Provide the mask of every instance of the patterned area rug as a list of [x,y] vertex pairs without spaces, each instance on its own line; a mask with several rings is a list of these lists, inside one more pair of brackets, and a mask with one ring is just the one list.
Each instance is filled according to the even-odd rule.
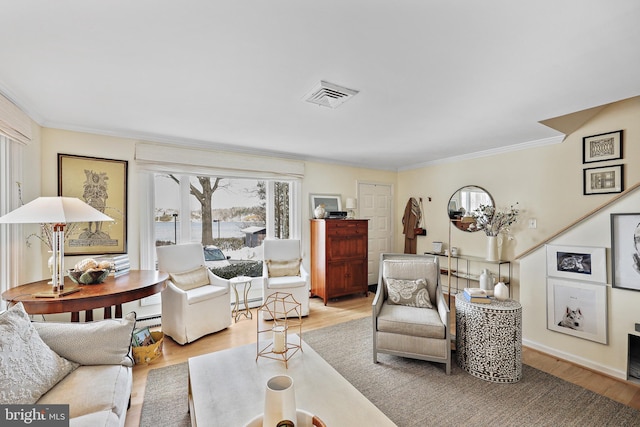
[[[454,362],[451,375],[444,374],[444,365],[379,354],[379,364],[372,363],[371,318],[367,318],[336,325],[303,334],[303,340],[314,349],[361,392],[399,426],[474,426],[489,425],[514,426],[640,426],[640,412],[607,398],[526,365],[523,366],[523,379],[516,384],[497,384],[481,380],[464,372]],[[187,398],[187,367],[183,364],[151,370],[148,377],[140,425],[146,427],[163,425],[189,426]]]

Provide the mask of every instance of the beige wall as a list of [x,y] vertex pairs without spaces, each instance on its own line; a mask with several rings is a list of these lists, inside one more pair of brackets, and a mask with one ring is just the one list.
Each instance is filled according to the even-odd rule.
[[[609,346],[546,330],[546,260],[543,249],[520,261],[514,258],[567,226],[590,211],[611,199],[614,195],[583,195],[583,168],[588,167],[625,164],[624,180],[626,189],[640,181],[640,102],[638,97],[610,105],[566,138],[562,143],[452,163],[442,164],[400,172],[398,179],[396,213],[401,216],[404,204],[409,197],[423,197],[425,205],[427,236],[419,237],[418,252],[431,250],[431,241],[447,241],[449,224],[446,208],[450,196],[460,187],[471,184],[483,187],[491,193],[498,207],[506,207],[518,201],[522,211],[521,220],[512,230],[514,239],[507,244],[505,256],[512,261],[514,273],[512,293],[523,304],[523,337],[527,344],[576,362],[621,377],[626,370],[626,335],[639,320],[640,292],[609,288]],[[582,137],[624,129],[623,160],[582,165]],[[580,245],[606,247],[610,256],[610,233],[608,212],[604,212],[588,223],[555,240],[554,244]],[[453,228],[452,245],[461,248],[462,254],[484,256],[486,237],[482,232],[465,233]],[[625,205],[615,205],[616,212],[640,212],[640,194],[630,196]],[[402,247],[401,225],[397,223],[397,247]],[[537,229],[526,228],[529,217],[537,219]]]
[[[356,196],[358,180],[393,184],[395,189],[395,249],[401,251],[403,247],[401,220],[405,203],[409,197],[423,197],[428,236],[419,237],[418,252],[430,250],[432,240],[448,241],[449,226],[446,207],[451,195],[460,187],[471,184],[482,186],[491,193],[500,208],[519,201],[522,212],[520,223],[513,228],[514,240],[509,242],[503,254],[510,260],[609,199],[611,195],[583,196],[582,188],[582,137],[620,129],[624,130],[624,159],[605,164],[624,163],[626,187],[640,181],[640,169],[636,166],[640,160],[640,97],[609,106],[559,144],[532,148],[468,160],[439,164],[398,173],[307,161],[302,186],[302,227],[307,257],[309,249],[309,234],[307,219],[311,217],[308,200],[310,193],[338,193],[345,199]],[[513,262],[514,276],[512,294],[522,302],[524,309],[524,339],[528,343],[551,352],[558,351],[561,355],[618,375],[623,368],[621,355],[626,354],[626,343],[622,339],[639,319],[634,308],[640,306],[640,292],[610,290],[610,344],[606,346],[546,330],[545,286],[539,274],[546,267],[537,250],[525,260]],[[137,173],[134,158],[134,140],[52,129],[42,129],[41,134],[29,148],[25,160],[25,201],[41,195],[57,195],[57,154],[62,153],[129,160],[129,221],[128,248],[133,266],[137,266],[140,242],[137,231],[139,213],[137,203],[138,193]],[[484,256],[486,238],[483,233],[466,233],[453,229],[452,245],[460,247],[462,254]],[[21,276],[36,280],[46,277],[42,260],[34,256],[24,267]],[[610,247],[608,226],[600,226],[583,234],[597,236],[591,245]],[[132,302],[124,310],[135,310],[141,315],[158,310],[158,306],[142,307]],[[528,218],[537,219],[538,229],[525,228]],[[624,208],[640,212],[640,203]],[[41,165],[41,171],[37,171],[30,165]],[[34,277],[33,271],[40,271],[40,277]]]

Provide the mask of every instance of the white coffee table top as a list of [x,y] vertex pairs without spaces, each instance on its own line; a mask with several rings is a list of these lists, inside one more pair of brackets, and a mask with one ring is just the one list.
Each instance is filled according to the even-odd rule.
[[[256,345],[252,344],[195,357],[189,359],[189,374],[191,401],[192,426],[243,426],[257,415],[264,413],[264,401],[266,381],[274,375],[288,375],[293,377],[297,407],[316,415],[328,426],[392,426],[396,425],[303,341],[303,352],[299,352],[289,359],[287,370],[283,362],[261,357],[256,361]],[[288,339],[298,341],[297,335],[291,334]]]

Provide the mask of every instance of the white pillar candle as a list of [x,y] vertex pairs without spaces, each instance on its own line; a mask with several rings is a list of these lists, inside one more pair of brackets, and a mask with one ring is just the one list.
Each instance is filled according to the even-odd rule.
[[286,328],[283,326],[275,326],[272,328],[273,334],[273,353],[284,353],[286,350]]

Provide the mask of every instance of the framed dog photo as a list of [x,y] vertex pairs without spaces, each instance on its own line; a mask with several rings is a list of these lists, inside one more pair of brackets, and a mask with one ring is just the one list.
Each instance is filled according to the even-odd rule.
[[640,291],[640,213],[621,213],[619,214],[611,214],[611,249],[612,271],[612,287]]
[[596,282],[605,284],[607,282],[606,259],[606,249],[602,247],[563,246],[559,245],[546,245],[547,259],[547,276],[554,277]]
[[547,329],[584,339],[606,344],[608,343],[607,310],[607,285],[548,277],[547,282]]
[[583,163],[587,163],[611,160],[620,159],[622,158],[622,130],[585,137],[583,139]]

